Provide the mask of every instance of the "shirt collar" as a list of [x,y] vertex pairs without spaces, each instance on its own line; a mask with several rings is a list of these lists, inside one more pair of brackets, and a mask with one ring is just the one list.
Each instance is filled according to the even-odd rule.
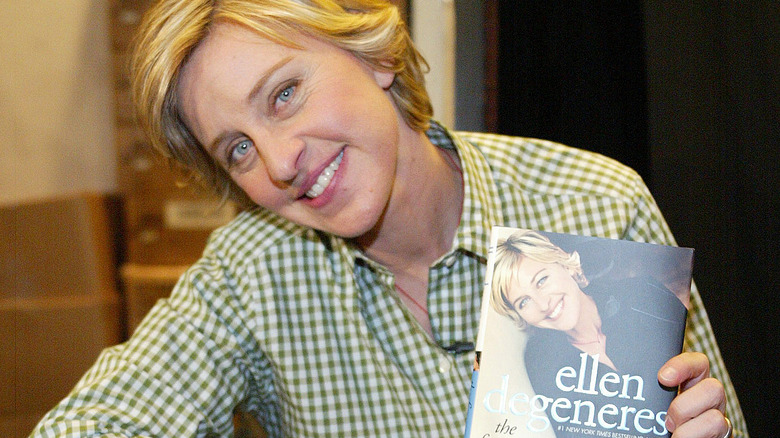
[[[453,149],[457,152],[463,177],[464,197],[461,218],[452,246],[452,252],[459,250],[471,253],[485,261],[487,260],[491,228],[495,225],[502,225],[498,194],[488,163],[480,151],[472,144],[446,128],[437,122],[432,120],[426,134],[434,145],[444,149]],[[373,261],[367,258],[360,250],[338,238],[341,243],[333,242],[337,247],[341,246],[343,251],[352,252],[353,256],[363,260],[372,265],[376,265]]]
[[460,223],[453,244],[453,249],[461,249],[472,253],[486,260],[488,253],[490,231],[493,225],[501,225],[501,219],[498,192],[492,177],[492,173],[484,156],[475,146],[435,121],[431,121],[431,125],[426,133],[432,143],[438,147],[449,149],[455,149],[458,155],[463,176],[464,193],[463,206]]

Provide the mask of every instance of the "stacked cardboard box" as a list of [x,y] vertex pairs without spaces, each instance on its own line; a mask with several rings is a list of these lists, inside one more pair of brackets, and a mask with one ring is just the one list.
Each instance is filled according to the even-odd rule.
[[118,205],[105,196],[86,195],[4,206],[0,210],[0,296],[0,437],[26,437],[40,418],[67,394],[104,348],[119,342],[122,314],[118,292],[111,222]]
[[191,264],[200,256],[208,236],[215,227],[229,221],[235,214],[235,207],[231,204],[223,204],[217,196],[193,183],[185,173],[178,171],[154,150],[135,118],[131,100],[129,64],[132,48],[132,41],[143,14],[150,4],[149,0],[112,0],[110,4],[110,22],[113,66],[113,84],[115,92],[115,115],[119,187],[124,205],[124,227],[127,262],[142,265],[174,265]]
[[164,265],[150,266],[134,264],[125,264],[120,271],[123,282],[126,299],[127,328],[128,334],[132,333],[148,312],[160,298],[164,298],[168,296],[179,278],[188,266],[182,265]]

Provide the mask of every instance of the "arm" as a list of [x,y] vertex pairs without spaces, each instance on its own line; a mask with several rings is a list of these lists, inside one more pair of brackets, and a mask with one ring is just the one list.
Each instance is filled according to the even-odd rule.
[[245,361],[235,339],[222,323],[213,297],[219,287],[227,287],[204,269],[193,269],[182,278],[169,299],[159,302],[127,343],[106,350],[67,398],[42,420],[33,436],[75,437],[80,436],[202,436],[209,433],[227,437],[232,429],[232,410],[245,395],[248,379],[241,362]]

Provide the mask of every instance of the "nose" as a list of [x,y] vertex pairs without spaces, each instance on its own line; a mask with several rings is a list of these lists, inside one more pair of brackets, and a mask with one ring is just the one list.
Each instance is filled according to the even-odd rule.
[[546,313],[547,312],[552,309],[551,308],[551,297],[547,296],[545,296],[539,298],[540,306],[544,306],[543,307],[542,311]]
[[270,133],[262,144],[257,145],[258,152],[262,159],[267,172],[270,178],[275,184],[284,185],[289,185],[298,176],[305,152],[305,142],[295,136],[281,133]]
[[551,297],[547,294],[536,291],[531,294],[532,298],[532,302],[536,304],[537,307],[540,312],[545,313],[550,310],[551,304]]

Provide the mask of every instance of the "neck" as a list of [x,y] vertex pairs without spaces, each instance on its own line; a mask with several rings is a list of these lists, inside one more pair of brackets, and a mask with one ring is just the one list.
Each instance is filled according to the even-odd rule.
[[575,346],[593,345],[602,343],[604,336],[601,330],[601,326],[602,322],[597,307],[593,298],[583,293],[581,316],[579,321],[575,327],[567,332],[568,340]]
[[605,334],[601,330],[602,322],[596,304],[592,297],[585,295],[583,302],[583,306],[580,321],[575,328],[567,332],[569,342],[576,348],[590,355],[599,355],[599,362],[604,364],[616,371],[618,369],[607,354],[607,339]]
[[423,267],[427,280],[427,268],[437,259],[450,250],[455,233],[459,224],[463,199],[463,183],[456,153],[441,149],[433,145],[424,133],[410,130],[402,135],[399,145],[396,172],[392,195],[380,221],[370,232],[357,238],[356,242],[369,257],[385,266],[397,275],[406,272],[417,272],[421,275]]

